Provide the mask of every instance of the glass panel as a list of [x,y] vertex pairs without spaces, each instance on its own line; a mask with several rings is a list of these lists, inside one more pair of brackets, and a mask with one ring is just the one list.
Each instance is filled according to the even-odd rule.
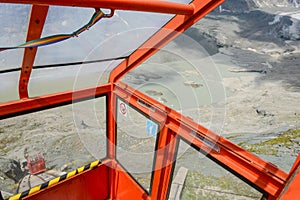
[[107,110],[106,105],[106,97],[102,97],[73,104],[72,103],[73,120],[76,127],[76,131],[79,137],[81,142],[89,153],[93,156],[94,159],[101,159],[106,157],[106,135],[107,131],[106,130],[107,126],[106,122],[107,116],[106,117]]
[[12,73],[0,74],[0,83],[1,81],[0,90],[0,103],[3,102],[3,103],[6,102],[19,99],[18,87],[19,81],[20,72],[10,72]]
[[118,111],[117,112],[117,159],[119,162],[135,179],[149,194],[150,192],[151,181],[156,145],[156,140],[159,129],[159,127],[157,123],[143,115],[120,99],[118,99],[117,102]]
[[[259,132],[253,133],[252,132],[246,133],[241,132],[229,135],[227,138],[231,140],[240,146],[244,149],[251,152],[261,158],[273,164],[279,168],[287,173],[289,173],[292,167],[298,156],[299,152],[300,131],[300,127],[292,128],[291,124],[289,127],[279,128],[268,132],[262,133]],[[288,112],[285,109],[284,112]]]
[[[106,111],[105,96],[97,99],[91,100],[53,109],[2,120],[0,122],[0,188],[4,191],[13,194],[27,190],[29,188],[47,181],[86,164],[106,156]],[[25,156],[29,159],[43,157],[46,165],[46,171],[37,175],[30,175],[30,171],[29,165],[25,163]]]
[[[220,200],[227,199],[260,199],[262,196],[262,194],[251,187],[212,161],[204,155],[190,146],[182,140],[180,140],[175,170],[173,176],[173,180],[169,197],[170,200],[174,200],[176,195],[180,195],[180,199],[184,200],[187,199],[201,199],[206,200],[216,199]],[[179,182],[183,182],[183,188],[180,194],[176,194]],[[179,170],[182,176],[177,176],[179,175]]]
[[[0,6],[0,43],[0,47],[16,46],[25,42],[26,36],[28,26],[29,14],[31,6],[27,5],[9,4],[1,3]],[[6,69],[20,67],[23,55],[23,50],[19,50],[11,50],[0,52],[0,69]]]
[[[111,58],[128,55],[138,47],[156,31],[170,19],[174,16],[154,13],[133,12],[125,11],[116,11],[112,18],[104,18],[88,30],[76,37],[50,46],[40,48],[35,61],[35,65],[59,63],[98,59]],[[48,17],[43,32],[43,36],[47,36],[52,34],[69,33],[73,32],[88,22],[94,11],[94,9],[86,9],[66,7],[56,7],[58,6],[50,8]],[[142,30],[149,27],[155,27],[153,29]],[[111,12],[105,10],[103,12]]]
[[29,90],[30,96],[37,96],[59,92],[80,89],[88,87],[94,87],[100,84],[107,83],[111,69],[124,60],[117,60],[115,61],[101,62],[95,63],[61,67],[44,69],[37,69],[33,70],[31,76],[29,84]]
[[221,131],[223,119],[225,112],[224,104],[226,95],[225,94],[224,85],[219,70],[210,55],[201,44],[190,36],[190,33],[181,35],[162,49],[157,53],[131,72],[125,76],[122,80],[131,86],[139,90],[160,102],[181,113],[186,116],[190,117],[195,121],[204,125],[211,130],[218,132]]

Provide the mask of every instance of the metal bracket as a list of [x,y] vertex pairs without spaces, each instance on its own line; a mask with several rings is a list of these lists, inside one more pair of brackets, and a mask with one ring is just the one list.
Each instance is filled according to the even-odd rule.
[[115,10],[114,9],[110,9],[110,13],[108,14],[104,14],[103,17],[106,18],[110,18],[114,16]]

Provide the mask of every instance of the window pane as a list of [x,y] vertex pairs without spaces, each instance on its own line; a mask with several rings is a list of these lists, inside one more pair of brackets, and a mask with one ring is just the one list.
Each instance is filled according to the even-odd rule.
[[[26,5],[12,4],[1,3],[0,6],[0,42],[0,47],[5,47],[16,46],[21,44],[25,42],[27,32],[29,16],[30,11],[31,7],[30,5]],[[11,50],[5,51],[0,53],[0,70],[19,67],[21,64],[23,56],[23,49],[17,50]]]
[[124,76],[122,81],[139,90],[160,102],[186,116],[188,116],[198,123],[202,124],[206,127],[216,132],[221,131],[223,119],[225,113],[224,102],[226,98],[224,85],[218,68],[215,64],[213,59],[203,46],[198,41],[187,34],[184,34],[179,36],[139,66]]
[[[6,119],[0,121],[0,177],[0,189],[13,195],[14,194],[21,192],[61,175],[96,160],[106,157],[106,110],[105,97],[99,98],[66,106]],[[25,157],[32,159],[39,158],[44,156],[46,171],[37,175],[30,175],[30,169],[28,165],[24,164]]]
[[29,92],[30,96],[37,96],[54,93],[86,88],[89,87],[95,87],[101,84],[109,82],[108,81],[109,76],[111,69],[124,60],[117,60],[115,61],[100,62],[89,64],[76,65],[70,66],[66,66],[54,68],[40,69],[34,69],[32,72],[29,84]]
[[120,99],[117,99],[117,106],[118,109],[117,114],[117,159],[119,162],[135,179],[149,194],[150,190],[151,183],[152,173],[154,162],[155,151],[156,145],[156,140],[159,129],[159,127],[157,123],[145,116],[130,106]]
[[[262,196],[262,194],[251,187],[215,163],[198,151],[191,147],[185,142],[182,140],[180,140],[175,170],[173,176],[173,181],[169,198],[171,200],[175,199],[175,195],[180,195],[180,199],[184,200],[197,199],[209,200],[213,199],[217,199],[221,200],[226,199],[255,199],[259,200]],[[179,170],[185,172],[187,177],[183,176],[185,178],[183,188],[181,195],[176,193],[178,186],[178,182],[174,181],[177,174]]]
[[4,74],[0,74],[0,83],[1,81],[0,90],[0,103],[2,102],[6,102],[19,99],[18,87],[19,81],[20,72],[12,72],[10,73]]
[[[161,27],[171,19],[174,15],[128,11],[123,11],[117,10],[112,18],[103,18],[96,24],[87,31],[84,32],[77,37],[58,43],[52,45],[39,48],[35,62],[35,65],[52,64],[57,63],[85,61],[89,60],[113,58],[128,55],[143,43]],[[43,32],[43,37],[55,34],[63,34],[72,33],[87,23],[90,19],[94,12],[94,9],[89,9],[66,7],[52,6],[49,11]],[[111,11],[103,10],[106,14]]]

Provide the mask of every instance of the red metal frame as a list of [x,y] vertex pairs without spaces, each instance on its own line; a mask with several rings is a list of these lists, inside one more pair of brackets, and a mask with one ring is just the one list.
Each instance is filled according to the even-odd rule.
[[[206,152],[207,154],[225,165],[237,174],[252,183],[258,188],[275,198],[279,196],[288,178],[287,174],[271,164],[242,149],[224,138],[219,136],[205,128],[197,124],[190,119],[181,115],[173,110],[137,91],[123,83],[117,83],[113,87],[114,98],[110,99],[116,108],[115,101],[116,95],[120,97],[138,109],[162,124],[162,133],[159,139],[155,170],[153,181],[151,198],[156,199],[165,199],[168,192],[168,183],[171,179],[172,164],[175,156],[175,152],[178,136],[184,139],[198,148]],[[118,177],[119,172],[118,167],[120,167],[117,163],[111,162],[112,166],[109,168],[110,192],[111,197],[117,198],[120,184],[124,180],[120,180],[124,175]],[[76,92],[77,100],[89,98],[93,96],[91,92],[87,93],[81,91]],[[214,150],[205,142],[197,138],[196,134],[217,145],[220,151]],[[110,94],[111,85],[107,85],[98,89],[100,95]],[[115,136],[112,130],[109,134],[113,135],[114,140],[108,140],[108,153],[110,147],[114,152],[115,140]],[[114,161],[115,154],[110,154],[107,159]],[[67,99],[58,103],[70,102],[70,93]],[[115,129],[115,121],[113,121],[111,126]],[[144,105],[139,102],[145,102],[147,106]],[[43,106],[39,109],[46,109]],[[28,112],[32,111],[28,107]],[[93,88],[89,91],[95,91]],[[141,187],[138,191],[142,191]]]
[[171,132],[168,127],[167,122],[165,124],[161,124],[163,128],[161,129],[161,133],[159,138],[158,143],[155,167],[155,171],[153,177],[153,181],[151,197],[153,199],[167,199],[170,188],[172,177],[171,178],[173,167],[174,167],[175,153],[177,142],[177,138],[176,134]]
[[279,199],[283,200],[287,200],[299,198],[299,194],[300,178],[300,154],[298,154],[298,156],[292,168],[291,167],[290,173],[287,179],[287,182],[283,190],[282,191],[280,196]]
[[[199,125],[188,118],[183,116],[175,111],[152,99],[123,83],[119,83],[115,85],[114,92],[129,103],[143,112],[150,115],[151,117],[160,122],[167,124],[168,129],[203,151],[216,160],[224,164],[232,171],[242,177],[250,183],[252,183],[258,188],[274,197],[278,197],[286,182],[288,175],[277,167],[265,161],[250,153],[220,136]],[[203,138],[213,144],[217,145],[218,151],[217,151],[199,138]],[[147,105],[151,106],[151,109],[141,105],[138,101],[144,101]],[[196,133],[199,137],[195,136]],[[173,154],[175,150],[173,149]]]
[[[73,177],[53,186],[49,189],[40,191],[35,194],[31,194],[25,199],[50,199],[57,198],[64,199],[71,196],[66,195],[65,190],[74,190],[71,199],[93,198],[128,199],[134,199],[138,197],[142,199],[167,199],[169,185],[176,155],[176,147],[180,138],[188,142],[194,147],[203,151],[211,158],[220,163],[241,178],[267,194],[269,199],[295,199],[297,195],[295,188],[299,188],[300,183],[299,166],[299,158],[289,175],[270,163],[265,161],[246,151],[222,137],[212,132],[207,129],[138,91],[119,81],[127,73],[132,70],[189,27],[221,3],[224,0],[194,0],[190,5],[162,1],[120,0],[89,0],[85,1],[77,0],[0,0],[6,3],[16,3],[33,4],[27,37],[26,41],[40,37],[47,14],[49,5],[73,6],[130,10],[178,14],[111,72],[110,83],[95,87],[41,96],[34,98],[29,98],[27,87],[36,52],[36,48],[25,50],[19,85],[20,100],[0,104],[0,119],[59,106],[100,96],[107,95],[107,124],[107,158],[100,170],[90,170],[83,174]],[[122,167],[116,161],[116,123],[115,119],[116,109],[116,99],[117,95],[161,124],[162,130],[158,138],[158,146],[152,184],[152,191],[150,195],[145,194],[142,188],[124,172]],[[92,195],[87,197],[79,193],[88,191]],[[105,178],[105,182],[100,184],[99,179],[101,175]],[[100,187],[103,193],[102,197],[97,191]],[[127,191],[129,186],[133,191]],[[96,176],[97,182],[93,184]],[[209,144],[215,144],[214,148]]]
[[[73,200],[92,199],[106,199],[109,197],[108,188],[108,183],[109,179],[108,176],[108,172],[111,161],[105,160],[94,169],[91,169],[60,182],[47,187],[47,189],[40,189],[37,193],[33,193],[26,197],[21,199],[39,200],[43,200],[56,199],[60,200],[67,199]],[[14,199],[19,199],[18,197]]]
[[32,98],[23,99],[6,103],[0,104],[0,119],[6,118],[26,113],[37,111],[68,104],[72,104],[74,102],[81,101],[101,96],[107,94],[111,91],[111,84],[106,84],[96,87],[88,88],[75,91],[70,91],[59,93]]
[[141,0],[84,0],[86,1],[78,0],[1,0],[0,2],[6,3],[25,4],[41,5],[48,6],[52,5],[63,6],[81,7],[98,8],[106,8],[116,10],[129,10],[136,11],[153,12],[173,14],[190,15],[194,14],[194,8],[193,4],[183,4],[158,0],[147,1]]

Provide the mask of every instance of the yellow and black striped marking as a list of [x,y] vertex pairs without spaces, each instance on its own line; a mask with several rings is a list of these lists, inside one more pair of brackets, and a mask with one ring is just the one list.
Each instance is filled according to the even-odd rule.
[[15,195],[7,199],[8,200],[19,200],[23,198],[33,194],[37,192],[55,184],[62,181],[72,177],[85,171],[91,169],[93,169],[99,165],[102,162],[98,160],[81,167],[77,169],[67,173],[59,177],[53,179],[49,181],[37,186],[30,189],[21,193]]

